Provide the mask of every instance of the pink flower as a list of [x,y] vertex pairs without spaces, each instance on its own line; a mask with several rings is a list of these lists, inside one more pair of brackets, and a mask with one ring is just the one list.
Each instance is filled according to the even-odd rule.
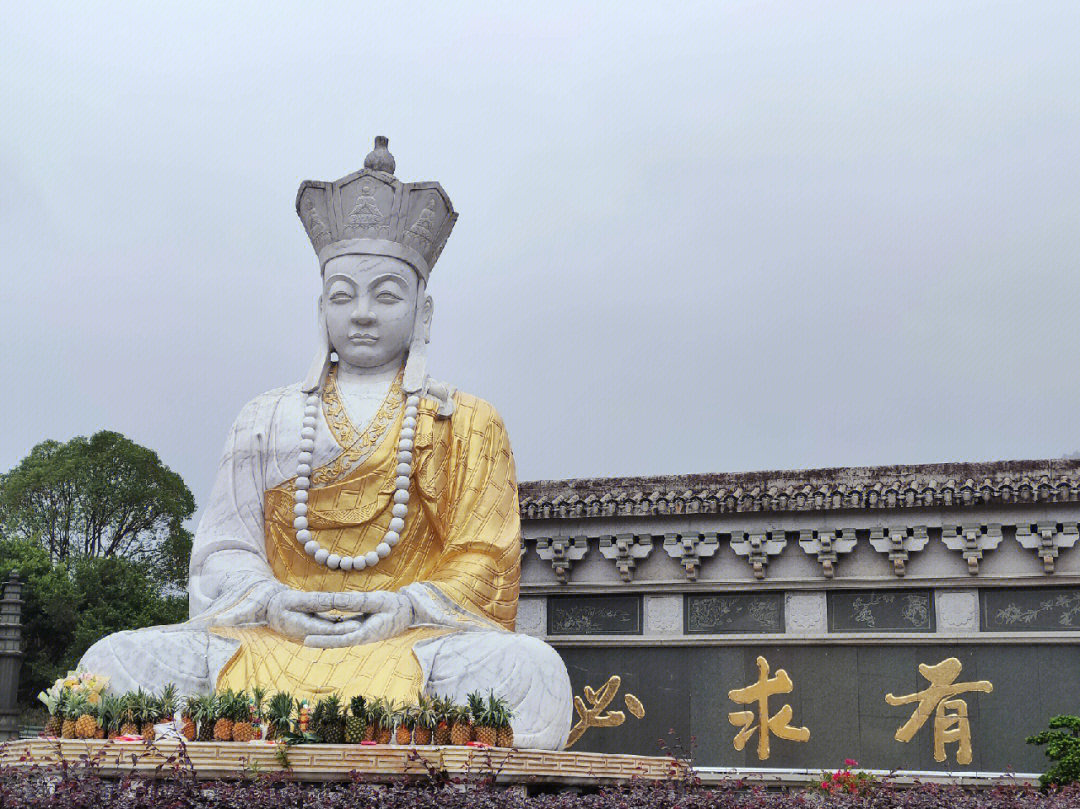
[[848,758],[847,757],[844,761],[845,766],[849,767],[853,767],[858,766],[858,761]]

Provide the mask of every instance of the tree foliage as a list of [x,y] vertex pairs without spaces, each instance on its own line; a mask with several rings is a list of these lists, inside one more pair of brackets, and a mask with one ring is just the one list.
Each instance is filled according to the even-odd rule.
[[1028,744],[1046,745],[1045,755],[1056,764],[1039,778],[1044,787],[1057,786],[1080,783],[1080,716],[1062,715],[1050,719],[1048,729],[1028,738]]
[[182,523],[194,513],[195,500],[179,475],[167,468],[154,452],[114,432],[105,431],[65,442],[47,441],[38,444],[14,469],[0,477],[0,573],[4,578],[15,569],[24,583],[23,625],[25,656],[20,679],[19,702],[28,704],[36,693],[73,667],[91,644],[116,631],[185,621],[187,612],[186,586],[192,536]]
[[26,654],[20,677],[19,704],[31,704],[34,694],[74,667],[88,647],[106,635],[120,630],[181,622],[187,618],[187,596],[168,593],[149,573],[146,562],[115,557],[84,557],[54,564],[46,549],[32,539],[0,539],[0,574],[5,581],[11,570],[16,570],[23,582],[23,641]]
[[162,463],[156,453],[115,432],[101,431],[87,438],[79,436],[65,443],[48,440],[36,445],[20,464],[0,478],[0,520],[6,536],[40,542],[55,563],[89,557],[120,557],[148,563],[157,580],[178,585],[185,583],[192,539],[182,523],[194,513],[195,500],[181,478]]

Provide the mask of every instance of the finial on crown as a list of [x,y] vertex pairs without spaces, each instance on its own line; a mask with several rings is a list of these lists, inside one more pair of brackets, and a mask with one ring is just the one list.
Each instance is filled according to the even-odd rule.
[[385,136],[375,136],[375,143],[373,151],[368,154],[364,162],[364,167],[371,170],[384,172],[392,175],[396,166],[395,160],[393,156],[388,150],[388,138]]

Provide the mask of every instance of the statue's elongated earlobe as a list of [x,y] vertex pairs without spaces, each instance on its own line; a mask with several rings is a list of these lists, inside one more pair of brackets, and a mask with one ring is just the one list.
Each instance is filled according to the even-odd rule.
[[320,390],[325,380],[330,364],[332,347],[330,343],[323,304],[320,295],[318,310],[318,341],[319,345],[311,366],[302,384],[301,389],[303,393],[311,393]]
[[426,369],[426,345],[427,339],[426,306],[426,285],[422,278],[418,279],[417,303],[407,361],[405,365],[402,388],[407,393],[421,393],[424,386],[427,374]]

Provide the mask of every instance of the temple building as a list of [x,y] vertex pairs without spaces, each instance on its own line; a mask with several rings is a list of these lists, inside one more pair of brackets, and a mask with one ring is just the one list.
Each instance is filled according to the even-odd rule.
[[703,766],[818,767],[852,757],[868,768],[1041,771],[1045,761],[1041,751],[1022,742],[1055,715],[1075,712],[1080,683],[1080,460],[1035,460],[724,474],[525,482],[520,487],[523,545],[518,630],[544,640],[563,655],[577,700],[573,749],[653,754],[670,729]]

